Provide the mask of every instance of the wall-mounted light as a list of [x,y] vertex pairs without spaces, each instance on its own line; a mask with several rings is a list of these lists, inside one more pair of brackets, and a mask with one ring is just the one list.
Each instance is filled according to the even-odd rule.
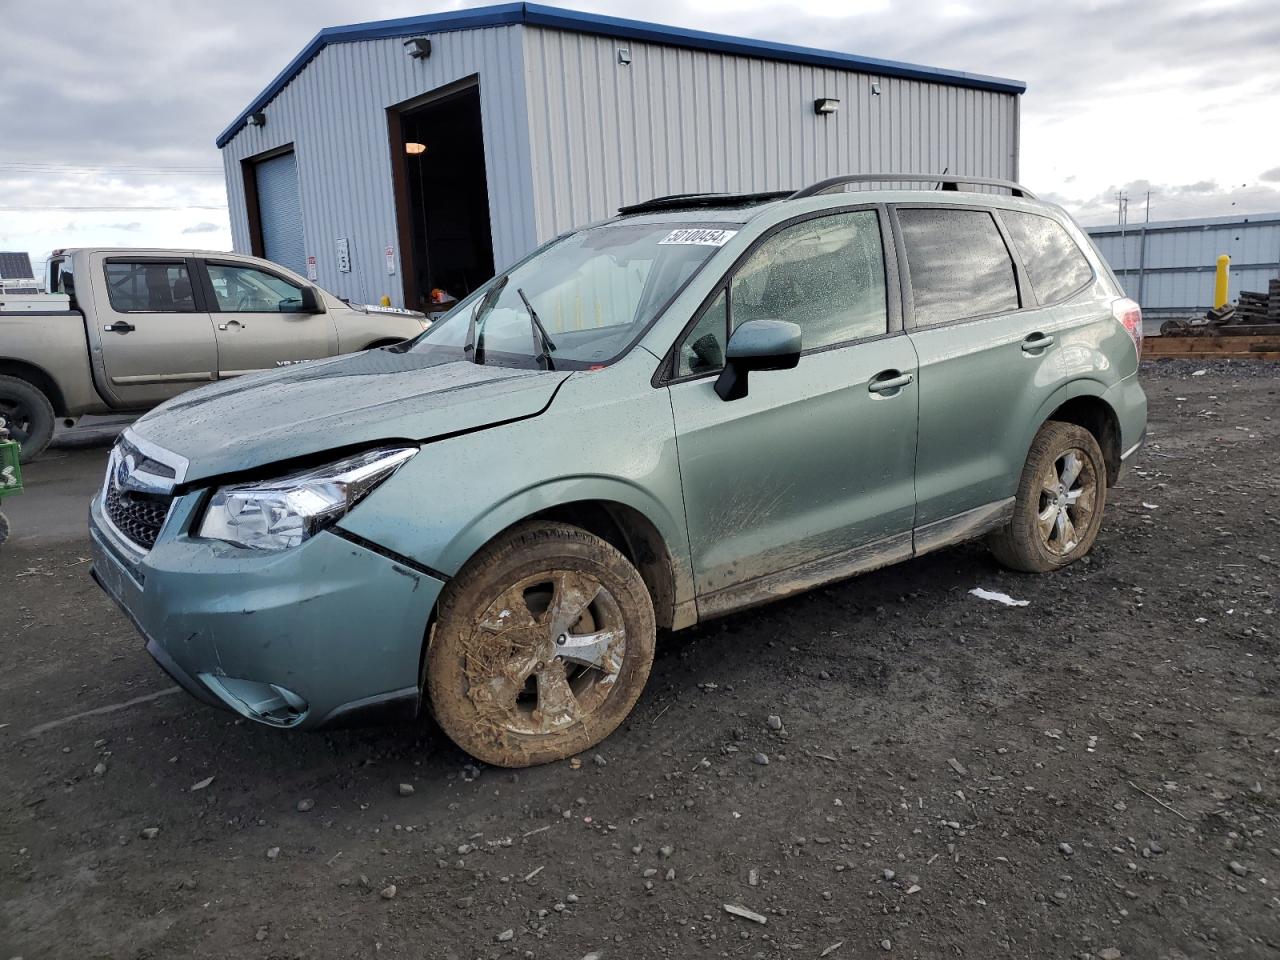
[[814,112],[818,115],[827,115],[837,113],[840,101],[834,98],[819,98],[814,101]]
[[632,61],[632,56],[629,48],[617,48],[617,60],[620,65],[629,65]]
[[250,114],[247,119],[248,125],[252,126],[263,127],[266,123],[266,117],[264,112],[259,111]]
[[403,45],[405,50],[412,59],[426,59],[431,55],[432,45],[430,39],[425,37],[417,37],[404,41]]
[[873,81],[871,84],[871,91],[872,95],[877,96],[881,95],[881,89],[879,81]]
[[425,144],[418,142],[406,142],[404,146],[406,154],[413,155],[420,155],[426,152],[427,148]]

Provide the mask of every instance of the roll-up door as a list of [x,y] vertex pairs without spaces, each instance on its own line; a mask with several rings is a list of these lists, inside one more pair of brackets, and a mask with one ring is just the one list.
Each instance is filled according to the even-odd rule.
[[255,164],[255,176],[263,254],[267,259],[306,276],[306,258],[296,159],[294,153],[290,151]]

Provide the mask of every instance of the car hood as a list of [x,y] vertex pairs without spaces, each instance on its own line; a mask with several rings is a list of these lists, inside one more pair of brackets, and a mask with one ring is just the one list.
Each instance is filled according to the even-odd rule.
[[538,415],[546,409],[560,384],[572,374],[481,365],[459,360],[444,362],[427,354],[403,353],[380,349],[237,378],[186,393],[152,410],[130,428],[135,435],[188,459],[186,482],[232,473],[335,449],[387,440],[424,440]]

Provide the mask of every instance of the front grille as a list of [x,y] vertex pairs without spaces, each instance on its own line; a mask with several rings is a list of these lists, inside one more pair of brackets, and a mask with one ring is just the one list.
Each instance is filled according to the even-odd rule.
[[140,548],[148,550],[153,547],[166,518],[172,501],[172,497],[152,494],[136,494],[118,489],[114,484],[108,482],[104,499],[105,513],[117,530]]

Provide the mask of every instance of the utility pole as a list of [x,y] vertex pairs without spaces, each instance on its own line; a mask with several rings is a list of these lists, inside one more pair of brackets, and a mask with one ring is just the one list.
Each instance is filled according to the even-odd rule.
[[1118,222],[1120,229],[1121,257],[1122,264],[1121,269],[1121,274],[1127,274],[1128,259],[1125,232],[1127,224],[1127,217],[1128,195],[1123,191],[1118,191],[1116,195],[1117,200]]
[[1147,233],[1149,222],[1151,190],[1147,190],[1145,200],[1144,223],[1140,239],[1138,277],[1138,285],[1137,300],[1139,304],[1143,303],[1145,280]]

